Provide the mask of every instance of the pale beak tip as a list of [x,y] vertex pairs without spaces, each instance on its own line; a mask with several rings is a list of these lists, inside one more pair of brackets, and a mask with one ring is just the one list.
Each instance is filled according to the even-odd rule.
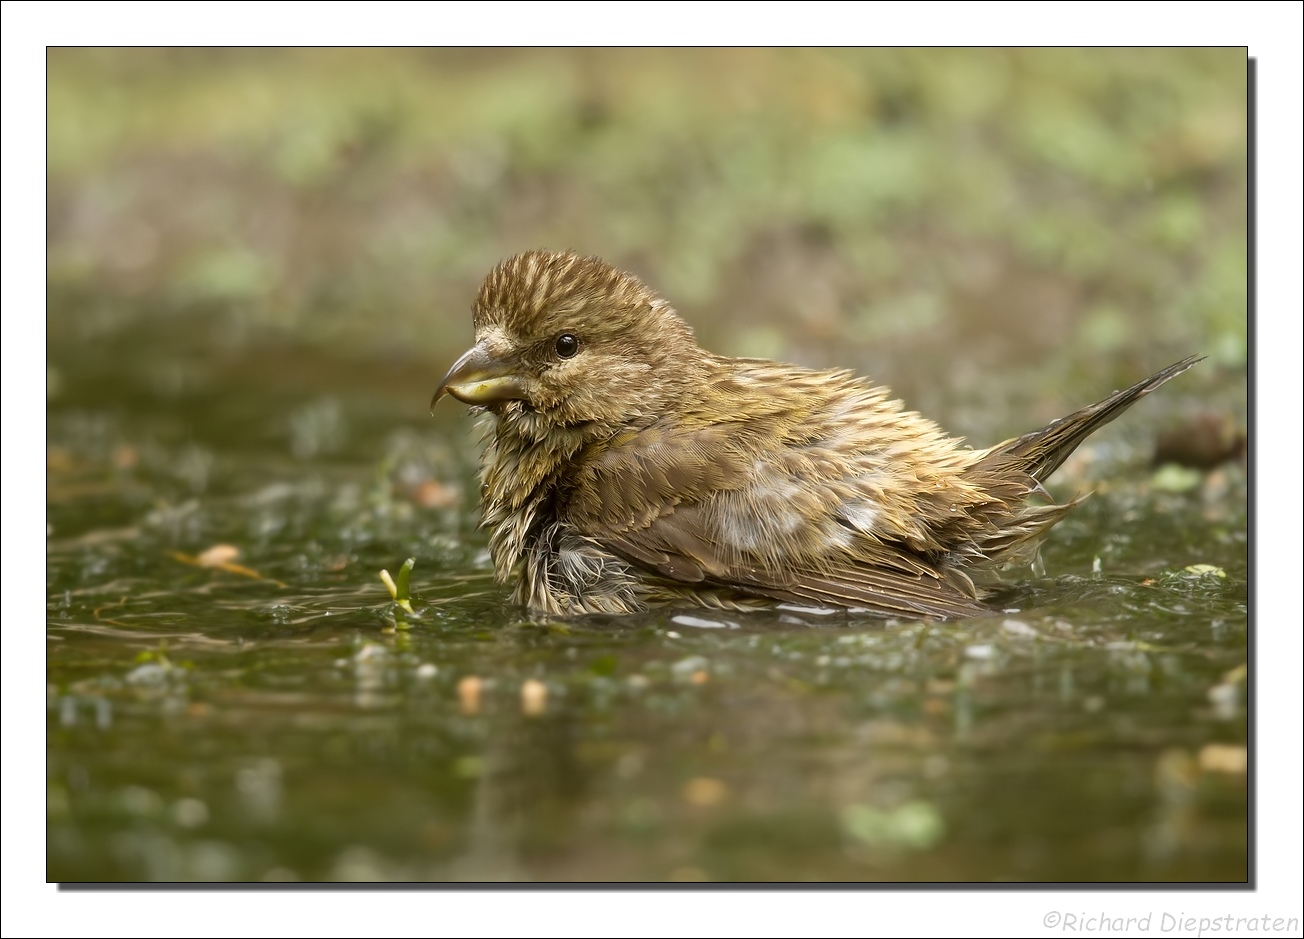
[[445,376],[445,380],[441,381],[430,400],[430,406],[431,415],[434,416],[436,406],[441,399],[450,393],[450,384],[447,379],[450,376]]

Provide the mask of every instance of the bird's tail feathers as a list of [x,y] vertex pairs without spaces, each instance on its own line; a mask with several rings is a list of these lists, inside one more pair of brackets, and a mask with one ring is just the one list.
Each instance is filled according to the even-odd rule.
[[1039,486],[1054,473],[1085,439],[1153,390],[1205,358],[1194,354],[1125,389],[1115,392],[1103,400],[1055,421],[1043,428],[1009,440],[993,448],[977,466],[999,464],[1006,468],[1017,468],[1032,478]]

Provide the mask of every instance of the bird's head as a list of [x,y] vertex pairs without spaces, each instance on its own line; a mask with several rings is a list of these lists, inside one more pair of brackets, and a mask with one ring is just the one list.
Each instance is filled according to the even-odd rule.
[[691,367],[701,357],[691,330],[661,298],[634,276],[617,270],[598,258],[533,250],[502,262],[486,277],[473,307],[475,344],[452,365],[435,392],[431,407],[446,393],[470,405],[483,406],[524,436],[538,439],[563,427],[592,438],[649,422],[668,407],[692,380]]

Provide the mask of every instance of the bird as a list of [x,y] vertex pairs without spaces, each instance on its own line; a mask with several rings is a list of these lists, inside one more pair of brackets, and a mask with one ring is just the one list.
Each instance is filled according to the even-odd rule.
[[1035,560],[1042,539],[1085,495],[1056,504],[1043,484],[1083,440],[1141,398],[1202,359],[1193,355],[1066,417],[986,449],[972,449],[850,369],[819,370],[761,359],[729,357],[706,351],[670,304],[640,279],[593,256],[534,249],[503,260],[486,276],[473,304],[474,345],[451,365],[432,396],[431,411],[445,394],[468,405],[486,424],[480,464],[481,508],[497,581],[515,585],[512,600],[537,616],[552,617],[636,613],[669,606],[740,610],[782,605],[853,610],[880,619],[954,619],[992,615],[992,573],[1013,563]]

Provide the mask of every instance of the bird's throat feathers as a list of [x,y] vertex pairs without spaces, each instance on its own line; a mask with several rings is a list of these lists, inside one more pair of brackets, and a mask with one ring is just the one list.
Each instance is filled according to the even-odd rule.
[[483,526],[491,530],[490,547],[497,577],[502,583],[511,578],[538,522],[555,511],[558,485],[584,441],[584,434],[577,430],[566,432],[564,428],[551,427],[546,434],[536,435],[537,429],[528,412],[515,407],[507,413],[487,414],[486,440],[481,459]]

